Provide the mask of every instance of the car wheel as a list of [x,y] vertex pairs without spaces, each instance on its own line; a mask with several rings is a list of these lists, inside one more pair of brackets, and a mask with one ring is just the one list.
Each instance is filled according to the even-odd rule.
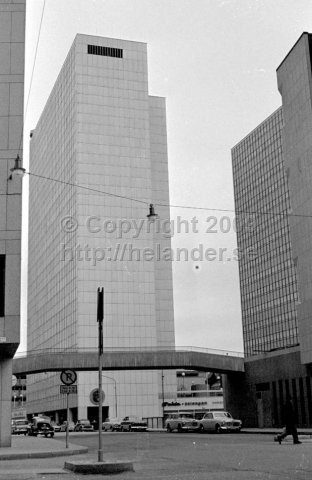
[[180,423],[177,428],[178,432],[181,433],[182,432],[182,428]]
[[202,433],[204,433],[205,429],[204,431],[204,426],[201,424],[199,428],[199,432]]
[[216,433],[220,434],[222,431],[222,430],[219,424],[217,424],[215,428]]
[[168,423],[166,429],[169,434],[170,432],[171,434],[172,430],[169,424]]

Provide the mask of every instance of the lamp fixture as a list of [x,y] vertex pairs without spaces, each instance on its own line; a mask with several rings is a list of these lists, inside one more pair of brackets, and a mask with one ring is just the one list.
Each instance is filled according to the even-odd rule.
[[22,162],[19,156],[18,154],[15,160],[14,167],[9,170],[12,172],[9,178],[10,180],[15,176],[23,177],[26,171],[26,169],[22,167]]
[[157,217],[158,219],[158,215],[155,213],[154,206],[155,205],[151,204],[149,206],[149,214],[147,216],[148,220],[152,222],[156,220]]

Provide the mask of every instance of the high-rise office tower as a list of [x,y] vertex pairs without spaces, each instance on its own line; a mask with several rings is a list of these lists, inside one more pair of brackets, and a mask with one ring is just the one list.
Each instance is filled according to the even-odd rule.
[[[148,95],[147,58],[146,45],[142,43],[83,35],[77,35],[71,48],[32,136],[30,154],[28,325],[28,350],[60,349],[67,350],[97,349],[98,339],[96,316],[97,287],[105,287],[104,350],[138,348],[152,349],[174,346],[174,330],[171,262],[158,253],[170,247],[170,238],[158,227],[169,215],[169,199],[165,99]],[[139,415],[146,418],[162,417],[162,372],[152,371],[103,372],[105,416]],[[28,413],[46,412],[59,421],[64,414],[65,398],[59,395],[59,374],[42,374],[30,377],[27,388]],[[78,395],[71,395],[70,413],[73,419],[96,417],[92,393],[97,386],[97,374],[80,372],[78,376]],[[152,225],[147,218],[149,204],[155,204],[159,220]],[[174,372],[164,374],[165,389],[174,389],[175,376]]]
[[297,263],[300,301],[297,308],[298,314],[298,329],[302,364],[312,364],[312,268],[312,191],[311,187],[312,171],[311,159],[312,143],[312,35],[304,32],[297,42],[277,69],[278,88],[282,98],[284,125],[283,133],[284,156],[285,168],[287,173],[292,214],[290,218],[290,231],[293,248],[293,257]]
[[20,293],[21,249],[21,203],[22,184],[20,178],[11,177],[11,170],[14,166],[17,155],[22,159],[23,137],[24,64],[25,30],[25,0],[10,2],[0,0],[0,447],[11,446],[11,400],[12,358],[19,345],[20,337]]
[[238,244],[241,254],[239,265],[243,331],[245,357],[298,345],[298,335],[296,305],[298,299],[296,269],[292,255],[289,227],[290,202],[282,149],[283,114],[281,107],[267,119],[237,145],[232,150],[235,204],[238,215],[238,228],[237,232]]
[[239,268],[240,278],[243,331],[246,359],[245,364],[246,374],[240,385],[228,379],[230,403],[227,407],[234,411],[240,398],[245,409],[244,424],[264,426],[279,425],[282,421],[282,405],[287,395],[291,395],[299,424],[303,426],[312,424],[312,390],[311,386],[312,358],[312,324],[311,320],[312,302],[312,165],[311,161],[312,147],[312,67],[312,35],[304,32],[277,69],[278,87],[282,97],[282,106],[233,148],[232,153],[235,200],[236,209],[241,220],[237,238],[241,256]]

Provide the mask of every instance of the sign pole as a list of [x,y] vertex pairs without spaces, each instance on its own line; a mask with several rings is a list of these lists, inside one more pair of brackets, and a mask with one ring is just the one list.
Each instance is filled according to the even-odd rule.
[[68,448],[69,444],[69,391],[66,395],[67,399],[67,416],[66,433],[66,448]]
[[99,347],[98,351],[99,361],[99,375],[98,379],[99,389],[99,407],[98,418],[99,438],[98,461],[103,463],[102,433],[102,405],[103,401],[102,396],[102,378],[103,344],[103,328],[104,306],[104,289],[98,288],[97,309],[98,332],[99,334]]
[[74,385],[77,379],[77,375],[75,371],[74,370],[66,369],[61,372],[60,379],[63,384],[63,385],[60,386],[60,394],[66,394],[67,399],[66,402],[67,417],[66,432],[66,448],[68,448],[69,440],[69,393],[73,393],[77,394],[77,385]]
[[164,372],[162,368],[161,380],[162,386],[162,427],[165,428],[165,420],[164,407],[165,400],[164,393]]

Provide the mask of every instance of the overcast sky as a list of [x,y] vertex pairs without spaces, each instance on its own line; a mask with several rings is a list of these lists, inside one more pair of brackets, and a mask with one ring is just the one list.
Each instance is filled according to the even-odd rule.
[[[303,31],[312,31],[312,2],[308,0],[47,0],[27,0],[25,102],[27,106],[25,123],[24,164],[28,167],[29,132],[36,124],[68,51],[77,33],[82,33],[145,42],[148,46],[149,94],[166,97],[170,187],[170,203],[181,207],[171,207],[171,216],[176,225],[179,216],[184,220],[197,219],[197,233],[176,233],[172,239],[173,249],[214,248],[218,257],[220,248],[226,249],[225,260],[173,262],[176,344],[237,351],[243,350],[237,261],[233,260],[236,241],[233,227],[234,211],[231,160],[231,148],[276,109],[282,104],[276,85],[276,69]],[[22,333],[25,337],[26,302],[25,271],[24,265],[22,296]],[[27,179],[25,179],[24,214],[27,210]],[[205,207],[207,210],[185,209],[180,206]],[[42,11],[43,15],[39,43],[38,38]],[[22,340],[20,351],[25,350],[25,341]],[[37,43],[37,54],[34,62]]]

